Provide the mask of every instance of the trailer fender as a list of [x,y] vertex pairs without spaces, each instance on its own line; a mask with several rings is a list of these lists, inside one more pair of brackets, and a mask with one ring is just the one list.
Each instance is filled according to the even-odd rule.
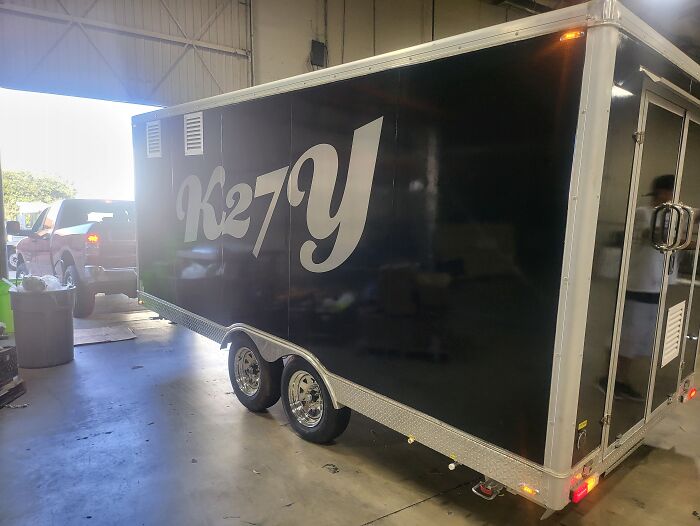
[[345,406],[337,401],[333,386],[333,379],[334,375],[327,370],[313,353],[292,343],[244,324],[235,324],[227,328],[226,333],[220,344],[221,349],[226,348],[237,334],[244,334],[250,338],[256,346],[262,357],[269,362],[273,362],[281,358],[292,356],[299,356],[309,362],[318,372],[321,376],[330,395],[335,409],[339,409]]

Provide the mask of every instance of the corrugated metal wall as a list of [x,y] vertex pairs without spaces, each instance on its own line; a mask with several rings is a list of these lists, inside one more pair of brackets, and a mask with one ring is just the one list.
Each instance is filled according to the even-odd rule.
[[170,105],[234,90],[249,85],[249,68],[247,34],[247,2],[235,0],[5,0],[0,3],[0,86],[4,87],[158,105]]
[[328,48],[328,65],[335,65],[430,41],[434,35],[436,39],[453,35],[527,16],[526,12],[506,4],[496,5],[487,0],[324,0],[253,0],[253,52],[256,83],[267,82],[313,70],[309,58],[311,39],[326,41]]
[[[12,88],[158,105],[172,105],[250,86],[249,0],[0,0],[0,86]],[[347,62],[431,40],[524,16],[523,11],[481,0],[254,0],[252,22],[254,66],[254,82],[258,84],[310,71],[309,55],[312,38],[327,42],[329,65]]]

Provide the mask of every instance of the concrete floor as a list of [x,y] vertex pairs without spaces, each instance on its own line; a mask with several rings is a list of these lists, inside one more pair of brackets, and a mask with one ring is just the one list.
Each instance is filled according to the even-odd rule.
[[75,362],[54,368],[21,371],[29,391],[14,404],[30,404],[24,408],[0,410],[0,525],[144,524],[191,525],[429,525],[515,524],[608,525],[700,525],[700,401],[677,408],[650,436],[647,442],[578,506],[571,506],[540,524],[541,509],[510,493],[490,503],[471,495],[470,485],[478,475],[464,467],[450,473],[447,459],[419,445],[408,445],[405,438],[355,413],[347,432],[332,446],[318,446],[301,441],[288,427],[280,403],[261,416],[246,412],[234,397],[227,375],[227,353],[186,329],[155,320],[126,298],[98,298],[98,310],[91,319],[77,322],[80,327],[126,323],[138,335],[136,340],[77,347]]

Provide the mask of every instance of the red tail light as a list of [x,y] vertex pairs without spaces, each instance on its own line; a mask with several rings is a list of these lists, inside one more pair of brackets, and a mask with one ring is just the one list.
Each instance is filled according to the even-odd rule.
[[571,500],[573,503],[577,503],[581,501],[587,494],[595,488],[599,481],[599,475],[591,475],[574,488],[571,493]]
[[588,488],[586,484],[582,483],[572,492],[571,499],[572,503],[577,503],[581,501],[588,493]]
[[688,400],[691,400],[695,398],[697,394],[697,389],[693,387],[689,391],[687,397]]

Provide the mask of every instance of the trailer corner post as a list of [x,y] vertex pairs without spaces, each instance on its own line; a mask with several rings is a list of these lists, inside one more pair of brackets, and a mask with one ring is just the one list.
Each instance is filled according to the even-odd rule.
[[569,501],[570,479],[579,390],[596,231],[609,119],[616,51],[620,33],[614,22],[599,16],[589,22],[579,115],[574,151],[568,207],[567,222],[555,340],[547,434],[544,466],[558,476],[550,479],[550,507],[561,510]]

